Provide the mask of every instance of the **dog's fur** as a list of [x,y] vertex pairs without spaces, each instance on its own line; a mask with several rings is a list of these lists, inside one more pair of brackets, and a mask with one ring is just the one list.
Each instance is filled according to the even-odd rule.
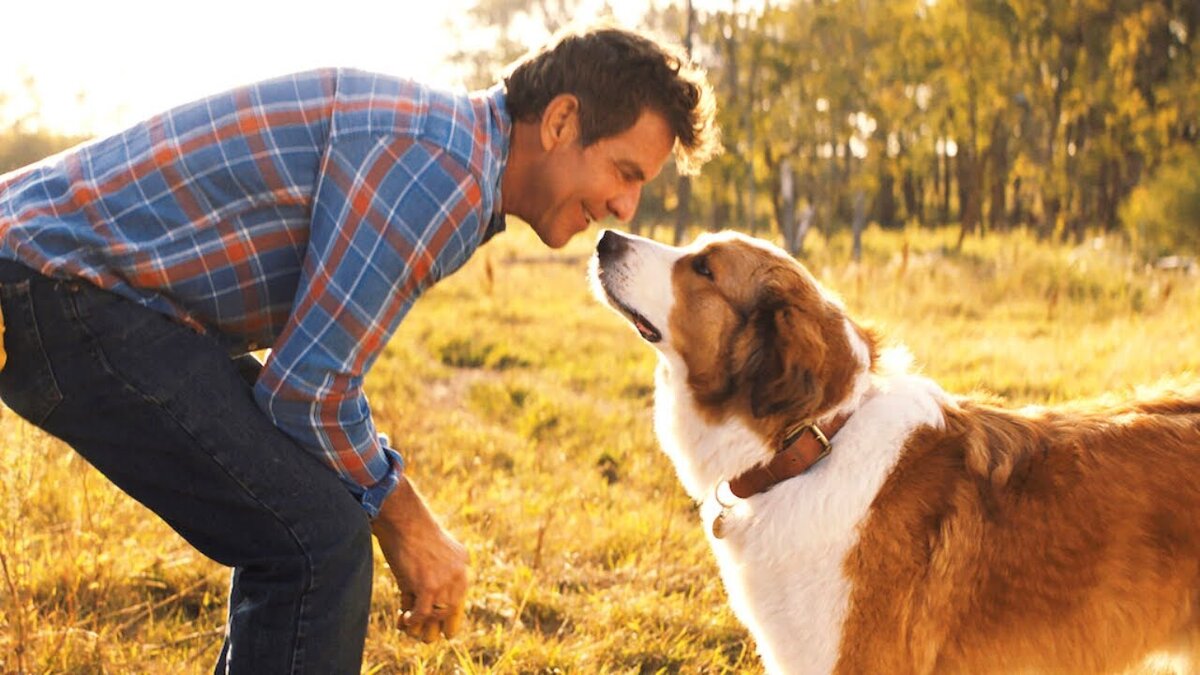
[[[597,294],[632,322],[657,350],[656,433],[688,493],[701,504],[701,517],[735,612],[752,632],[768,670],[778,673],[1118,673],[1158,650],[1195,654],[1200,623],[1200,392],[1106,407],[1095,404],[1012,411],[950,396],[928,379],[883,365],[874,334],[856,323],[799,263],[771,245],[732,233],[705,236],[687,248],[668,247],[643,238],[605,232],[591,270]],[[713,494],[722,483],[771,458],[790,426],[802,420],[826,421],[844,412],[852,415],[832,440],[832,454],[806,473],[734,504],[724,516],[724,539],[713,538],[711,524],[721,509]]]

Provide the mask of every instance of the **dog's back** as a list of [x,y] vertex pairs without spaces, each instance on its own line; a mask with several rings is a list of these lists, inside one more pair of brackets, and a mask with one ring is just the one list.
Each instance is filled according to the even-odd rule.
[[1116,672],[1154,651],[1191,647],[1198,629],[1196,607],[1200,579],[1200,396],[1186,395],[1088,409],[1072,408],[1023,414],[968,402],[947,408],[945,429],[926,428],[915,433],[876,499],[845,567],[853,585],[839,668],[843,672]]

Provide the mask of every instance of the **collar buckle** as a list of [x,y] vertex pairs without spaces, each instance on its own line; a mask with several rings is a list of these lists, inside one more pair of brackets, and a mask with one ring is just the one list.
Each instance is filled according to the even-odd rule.
[[831,452],[831,442],[821,428],[811,421],[806,421],[798,424],[790,429],[788,433],[784,436],[784,439],[777,452],[781,452],[786,450],[792,446],[798,440],[800,436],[806,432],[810,432],[820,447],[820,451],[813,461],[814,464],[828,456]]

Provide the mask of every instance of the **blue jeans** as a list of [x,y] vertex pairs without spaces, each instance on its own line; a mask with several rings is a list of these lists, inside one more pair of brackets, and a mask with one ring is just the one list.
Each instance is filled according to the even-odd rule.
[[85,283],[50,279],[15,263],[0,260],[0,291],[9,364],[0,372],[0,397],[12,411],[68,444],[126,493],[152,510],[202,554],[233,569],[228,626],[216,672],[245,673],[359,673],[368,618],[372,576],[371,534],[367,514],[331,470],[277,429],[254,402],[250,383],[256,373],[249,356],[233,360],[218,340],[195,333],[163,315]]

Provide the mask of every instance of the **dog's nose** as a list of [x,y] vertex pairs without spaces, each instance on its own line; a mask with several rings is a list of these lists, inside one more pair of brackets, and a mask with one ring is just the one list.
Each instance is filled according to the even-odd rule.
[[618,255],[626,249],[629,243],[629,239],[615,231],[611,230],[605,230],[602,235],[597,245],[597,252],[601,259],[606,259]]

